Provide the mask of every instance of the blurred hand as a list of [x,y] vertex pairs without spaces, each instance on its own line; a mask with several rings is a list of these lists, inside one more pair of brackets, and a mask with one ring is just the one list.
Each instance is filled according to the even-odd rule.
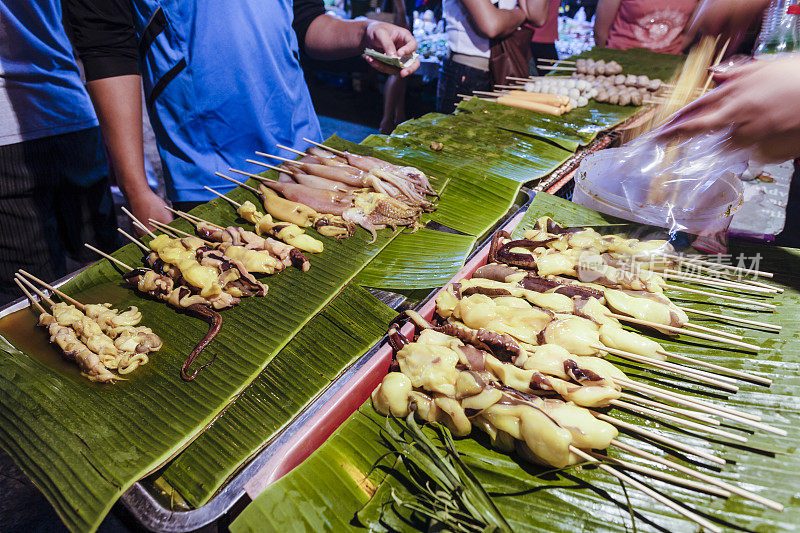
[[[148,225],[151,229],[155,229],[148,221],[149,218],[165,223],[171,222],[173,218],[170,212],[165,209],[166,205],[165,201],[149,189],[138,194],[129,195],[128,200],[130,205],[130,209],[134,216],[143,223]],[[137,235],[144,235],[143,231],[134,225],[133,228]]]
[[759,16],[769,3],[769,0],[703,0],[695,11],[692,18],[684,31],[684,39],[683,43],[684,49],[693,43],[696,37],[706,35],[719,35],[732,40],[728,50],[735,51],[743,35],[748,28]]
[[[366,27],[364,38],[364,48],[371,48],[393,57],[402,57],[410,54],[417,49],[417,42],[409,30],[392,24],[381,22],[373,22]],[[399,75],[406,78],[420,67],[420,63],[418,59],[412,65],[401,70],[382,63],[366,56],[367,64],[379,71],[391,75]]]
[[752,147],[765,158],[780,161],[800,157],[800,56],[783,59],[752,61],[744,65],[732,68],[715,75],[715,81],[722,82],[720,86],[683,108],[662,130],[660,138],[685,137],[707,131],[731,128],[732,140],[735,147]]

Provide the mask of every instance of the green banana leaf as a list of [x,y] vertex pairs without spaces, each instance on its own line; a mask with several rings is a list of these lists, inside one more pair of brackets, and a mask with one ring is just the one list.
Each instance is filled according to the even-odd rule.
[[[402,233],[387,246],[385,253],[381,254],[359,273],[355,281],[363,286],[386,289],[421,289],[441,286],[454,276],[463,266],[467,256],[477,242],[474,236],[440,232],[422,228],[416,234]],[[436,273],[438,277],[434,278],[431,273]]]
[[[800,529],[800,500],[797,496],[797,473],[800,469],[800,453],[796,450],[800,431],[800,351],[796,341],[800,335],[800,321],[795,310],[800,303],[799,250],[736,244],[731,253],[762,254],[758,268],[776,273],[770,282],[786,290],[769,301],[777,305],[775,313],[757,312],[747,306],[728,305],[715,298],[669,292],[670,298],[690,307],[770,322],[784,327],[779,334],[690,315],[692,321],[722,331],[742,333],[747,341],[763,347],[758,355],[712,341],[700,341],[683,336],[671,339],[642,330],[643,334],[656,338],[667,350],[774,379],[771,388],[740,380],[740,391],[731,395],[721,394],[719,390],[609,356],[631,378],[762,416],[763,422],[788,431],[785,437],[760,431],[755,433],[734,422],[723,422],[723,427],[749,438],[746,444],[731,443],[724,438],[706,438],[703,434],[615,408],[610,412],[615,417],[712,452],[730,462],[723,468],[658,444],[623,434],[620,440],[737,485],[787,506],[783,512],[769,510],[738,496],[722,499],[639,475],[633,475],[665,495],[689,506],[725,528],[759,532],[794,531]],[[630,486],[625,492],[617,479],[593,467],[553,472],[492,450],[481,433],[475,431],[471,437],[457,440],[457,448],[469,467],[492,495],[514,531],[642,531],[696,531],[698,527]],[[364,529],[355,519],[357,511],[370,528],[380,530],[386,525],[380,522],[382,500],[369,501],[373,494],[388,494],[382,470],[369,471],[387,450],[379,431],[384,420],[367,402],[309,459],[258,496],[230,526],[234,533],[279,527],[285,531],[304,531]],[[566,225],[602,225],[620,221],[543,193],[537,193],[518,234],[545,214]],[[612,446],[608,455],[647,464]]]
[[301,330],[252,384],[222,415],[161,472],[160,486],[169,485],[193,507],[202,506],[239,466],[268,444],[275,435],[351,364],[385,334],[387,323],[397,314],[361,288],[350,284]]

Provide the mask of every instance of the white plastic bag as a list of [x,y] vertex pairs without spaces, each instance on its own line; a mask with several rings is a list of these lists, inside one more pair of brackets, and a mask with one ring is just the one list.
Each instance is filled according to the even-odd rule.
[[745,151],[731,149],[727,141],[729,137],[728,132],[710,132],[685,140],[668,144],[658,138],[656,130],[642,136],[619,148],[605,150],[588,156],[581,164],[577,172],[573,201],[601,212],[622,218],[668,229],[672,233],[680,231],[707,237],[714,237],[721,241],[735,211],[742,202],[742,186],[739,178],[747,167],[748,155]]

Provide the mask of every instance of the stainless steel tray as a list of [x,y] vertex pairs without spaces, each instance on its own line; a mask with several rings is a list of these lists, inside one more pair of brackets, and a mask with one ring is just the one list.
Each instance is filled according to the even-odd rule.
[[[341,392],[343,387],[360,371],[384,342],[385,336],[371,349],[340,374],[289,423],[280,431],[207,503],[201,507],[186,511],[174,511],[164,506],[155,493],[140,480],[121,496],[120,502],[140,525],[152,531],[173,532],[191,531],[215,522],[233,508],[235,504],[247,496],[245,487],[276,455],[286,444],[291,442],[298,432],[318,410]],[[476,245],[469,257],[483,248],[492,237],[496,230],[506,224],[508,220],[525,211],[536,194],[530,190],[523,188],[506,214],[486,234]],[[370,291],[379,299],[394,309],[419,307],[437,292],[438,288],[432,291],[420,301],[408,300],[406,296],[387,291]],[[6,315],[29,306],[24,296],[0,308],[0,318]],[[77,274],[79,270],[53,283],[57,287],[65,283]],[[455,231],[445,227],[437,227],[442,231]]]

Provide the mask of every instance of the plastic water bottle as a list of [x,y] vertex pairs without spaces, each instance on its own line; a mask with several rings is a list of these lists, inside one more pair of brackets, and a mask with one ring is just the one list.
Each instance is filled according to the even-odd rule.
[[756,50],[754,55],[759,59],[768,59],[775,58],[783,54],[800,51],[800,27],[798,27],[798,23],[800,12],[800,5],[794,4],[787,7],[780,20],[771,31],[761,41]]

